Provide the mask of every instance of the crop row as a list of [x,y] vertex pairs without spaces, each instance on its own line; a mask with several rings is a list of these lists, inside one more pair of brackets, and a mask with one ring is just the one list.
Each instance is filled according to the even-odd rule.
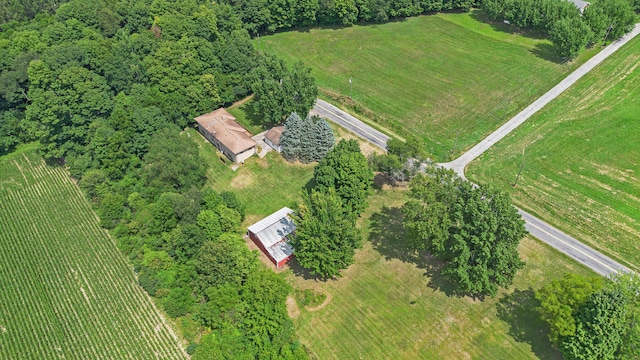
[[0,346],[0,358],[86,358],[97,359],[184,358],[182,349],[152,302],[136,283],[132,270],[105,231],[99,227],[95,214],[63,169],[49,167],[40,160],[24,156],[11,163],[0,163],[0,170],[9,166],[21,168],[20,172],[11,172],[22,177],[19,182],[29,181],[27,185],[11,192],[0,190],[0,304],[0,340],[5,346]]

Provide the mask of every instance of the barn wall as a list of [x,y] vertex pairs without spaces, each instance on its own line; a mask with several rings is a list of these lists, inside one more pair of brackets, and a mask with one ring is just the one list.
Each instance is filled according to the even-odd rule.
[[249,236],[256,245],[263,252],[261,253],[265,254],[277,267],[278,265],[275,260],[275,259],[272,258],[268,252],[264,247],[262,243],[258,238],[257,235],[249,231]]

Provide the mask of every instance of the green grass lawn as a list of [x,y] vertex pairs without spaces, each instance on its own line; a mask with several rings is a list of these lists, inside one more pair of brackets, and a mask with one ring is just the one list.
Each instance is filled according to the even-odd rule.
[[502,292],[495,298],[482,301],[450,295],[450,286],[439,274],[439,263],[431,258],[408,251],[399,208],[407,200],[402,190],[386,190],[369,197],[370,206],[362,221],[366,241],[362,249],[357,252],[355,264],[349,267],[341,279],[322,282],[306,278],[294,263],[286,273],[289,282],[297,289],[316,289],[328,295],[328,303],[319,309],[309,309],[299,303],[296,310],[292,311],[297,331],[304,344],[320,359],[530,359],[534,358],[561,359],[560,354],[552,349],[546,337],[546,329],[535,310],[537,304],[532,291],[567,272],[589,274],[589,271],[561,254],[531,238],[525,238],[520,245],[521,255],[528,265],[517,275],[514,288]]
[[[369,110],[379,124],[403,136],[415,134],[424,140],[426,149],[440,160],[450,159],[454,144],[457,154],[476,143],[559,81],[580,63],[593,54],[595,50],[587,51],[572,65],[558,64],[549,40],[516,34],[509,25],[485,23],[480,12],[465,13],[422,16],[385,24],[332,28],[307,29],[285,32],[263,37],[253,43],[258,49],[279,55],[291,62],[302,59],[310,68],[320,88],[328,97],[352,97],[358,105]],[[352,91],[349,83],[352,78]]]
[[244,101],[227,109],[229,113],[236,117],[236,121],[246,128],[253,136],[267,130],[274,125],[264,124],[262,120],[263,116],[257,113],[254,107],[254,103],[251,99],[247,99]]
[[[283,273],[299,298],[297,306],[289,304],[297,331],[302,341],[318,359],[367,359],[482,358],[493,359],[560,358],[547,339],[545,327],[535,311],[534,289],[568,272],[585,274],[589,271],[557,252],[530,238],[524,239],[519,250],[528,265],[517,275],[515,288],[501,292],[497,298],[483,301],[452,296],[449,284],[439,275],[439,262],[408,250],[399,208],[406,200],[406,190],[388,189],[374,193],[369,199],[370,206],[360,223],[365,241],[362,249],[357,251],[355,264],[349,267],[340,279],[321,282],[308,278],[293,260]],[[215,149],[191,128],[189,134],[200,145],[201,153],[212,167],[209,176],[209,184],[218,191],[233,191],[247,206],[246,226],[284,206],[292,206],[299,202],[300,189],[312,178],[313,165],[288,164],[279,155],[271,153],[264,159],[251,158],[235,172],[221,162]]]
[[176,337],[147,295],[138,285],[131,267],[107,233],[99,225],[98,219],[83,195],[63,168],[47,166],[35,151],[36,145],[30,144],[0,159],[0,359],[7,359],[154,359],[180,359],[186,357]]
[[[637,271],[640,270],[640,161],[640,39],[636,38],[620,50],[506,138],[469,166],[467,173],[473,181],[493,183],[510,192],[518,205],[551,223],[589,245],[625,263]],[[511,186],[523,161],[522,151],[526,148],[524,169],[516,188]]]
[[236,171],[231,170],[231,162],[224,163],[220,160],[222,155],[216,151],[215,147],[205,139],[194,129],[189,129],[188,133],[197,143],[200,148],[200,154],[211,167],[208,174],[208,185],[220,192],[225,191],[232,191],[247,208],[247,216],[245,220],[245,225],[250,225],[285,206],[293,207],[301,200],[300,191],[312,178],[314,164],[292,164],[287,162],[278,154],[272,151],[263,159],[253,157],[246,161],[244,165],[240,165]]

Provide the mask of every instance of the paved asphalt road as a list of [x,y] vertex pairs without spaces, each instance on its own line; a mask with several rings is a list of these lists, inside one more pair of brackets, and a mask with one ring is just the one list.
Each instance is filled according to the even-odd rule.
[[318,98],[314,107],[310,112],[310,115],[318,115],[338,124],[382,149],[386,151],[386,144],[390,137],[379,131],[378,131],[354,117],[331,104]]
[[460,177],[465,178],[464,170],[469,163],[507,135],[563,92],[605,59],[630,40],[640,33],[640,24],[637,24],[631,32],[619,39],[615,41],[604,49],[569,75],[558,84],[519,113],[510,120],[488,136],[483,140],[458,158],[450,162],[442,164],[446,168],[453,169]]
[[631,270],[606,256],[582,243],[521,209],[517,209],[525,221],[525,226],[531,235],[544,242],[601,275],[606,276],[620,271],[625,272],[631,272]]
[[[503,138],[551,101],[567,89],[583,76],[626,43],[640,33],[640,24],[637,24],[632,32],[615,41],[569,75],[557,85],[471,149],[455,160],[440,165],[455,170],[462,178],[466,178],[463,172],[468,164],[487,150],[494,144]],[[599,274],[606,276],[621,271],[630,272],[631,270],[530,214],[518,209],[526,223],[525,227],[532,235]],[[323,116],[349,130],[379,147],[386,150],[386,142],[390,139],[386,135],[374,129],[336,107],[322,100],[318,99],[310,114]]]

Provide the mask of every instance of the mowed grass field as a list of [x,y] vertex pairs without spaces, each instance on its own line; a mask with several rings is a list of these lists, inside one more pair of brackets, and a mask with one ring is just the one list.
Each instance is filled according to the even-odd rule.
[[560,354],[552,349],[546,335],[546,329],[535,309],[534,290],[567,272],[594,274],[536,240],[525,238],[520,245],[521,257],[528,263],[518,275],[513,288],[485,301],[451,296],[449,284],[440,276],[439,263],[430,257],[408,251],[405,234],[402,228],[400,206],[407,200],[402,190],[386,190],[370,196],[370,208],[363,218],[365,245],[356,253],[355,264],[345,270],[341,279],[322,282],[305,278],[294,263],[286,276],[296,289],[316,289],[328,295],[329,301],[323,308],[308,310],[299,304],[292,312],[297,331],[302,340],[319,359],[472,359],[561,359]]
[[[292,298],[288,305],[300,339],[318,359],[463,359],[467,358],[498,359],[561,359],[560,354],[553,350],[546,336],[546,328],[535,310],[534,290],[567,272],[593,274],[589,270],[531,238],[524,239],[520,247],[521,257],[528,263],[516,278],[516,285],[493,299],[479,300],[452,296],[450,287],[440,274],[440,264],[432,259],[408,250],[399,208],[407,200],[405,189],[384,189],[369,196],[369,209],[362,217],[359,225],[363,233],[364,245],[356,254],[355,263],[345,271],[342,278],[324,282],[309,278],[293,259],[283,271],[289,283],[297,290],[313,289],[327,295],[327,302],[309,310]],[[234,171],[220,161],[218,152],[192,128],[189,133],[200,147],[201,154],[212,166],[209,175],[209,184],[217,191],[233,191],[247,206],[246,227],[284,206],[295,206],[300,200],[300,189],[312,179],[314,165],[290,164],[273,152],[263,159],[251,158]],[[337,131],[339,137],[350,137],[347,133]],[[261,255],[262,262],[270,264],[265,256]]]
[[[490,182],[508,191],[518,205],[600,251],[622,261],[638,272],[640,268],[640,39],[636,38],[626,45],[506,138],[469,166],[467,176],[477,182]],[[516,188],[511,187],[523,160],[522,150],[525,149],[524,168]]]
[[513,32],[514,28],[501,24],[492,24],[482,21],[482,12],[476,11],[471,13],[443,14],[414,17],[401,21],[384,24],[335,28],[317,28],[279,33],[254,39],[254,46],[260,50],[278,55],[291,62],[301,60],[310,67],[319,87],[326,93],[344,96],[352,96],[355,102],[375,113],[380,124],[404,137],[411,134],[424,140],[426,149],[440,160],[449,159],[475,144],[557,83],[578,65],[595,53],[596,49],[585,52],[574,62],[568,65],[559,62],[549,41],[520,35]]
[[33,149],[26,149],[0,158],[0,359],[184,359],[186,355],[178,340],[149,298],[138,285],[132,269],[105,231],[100,226],[96,216],[80,191],[73,183],[64,168],[47,166]]

